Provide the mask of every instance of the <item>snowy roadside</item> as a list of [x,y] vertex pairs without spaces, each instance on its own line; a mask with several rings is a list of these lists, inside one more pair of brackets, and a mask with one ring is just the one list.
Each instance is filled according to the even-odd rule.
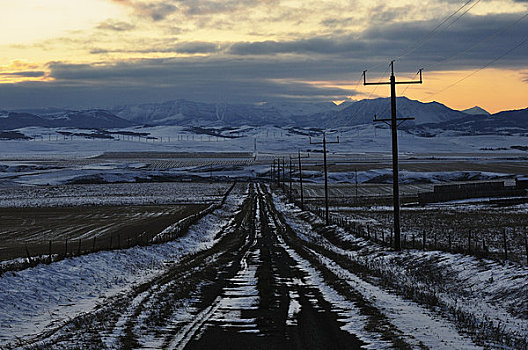
[[176,262],[184,256],[211,248],[221,237],[215,237],[225,225],[229,223],[244,198],[243,194],[228,196],[224,206],[199,220],[196,224],[191,226],[187,235],[174,241],[157,245],[114,251],[106,251],[63,260],[49,265],[41,265],[18,272],[4,274],[0,279],[0,344],[14,343],[17,339],[35,335],[91,310],[99,304],[103,304],[106,298],[129,291],[133,286],[146,281],[163,272],[166,264]]
[[[430,313],[449,318],[466,331],[472,333],[488,346],[501,346],[508,342],[517,341],[518,344],[526,341],[528,334],[528,303],[525,292],[528,288],[528,268],[513,264],[505,265],[492,261],[456,254],[433,251],[406,250],[400,253],[389,251],[373,243],[357,237],[336,226],[326,227],[331,234],[340,241],[355,248],[351,250],[344,250],[331,243],[316,230],[313,225],[323,227],[323,222],[313,214],[301,212],[299,208],[283,202],[281,198],[274,195],[275,206],[284,214],[288,223],[297,233],[301,239],[315,243],[354,262],[370,271],[369,275],[363,274],[354,277],[359,277],[366,283],[387,290],[384,286],[397,291],[408,299],[413,299],[434,312]],[[333,268],[350,281],[355,280],[337,266]],[[376,305],[398,315],[398,311],[391,309],[391,305]],[[383,303],[383,299],[373,293],[378,303]],[[351,284],[357,287],[359,280]],[[505,341],[504,334],[510,339]]]

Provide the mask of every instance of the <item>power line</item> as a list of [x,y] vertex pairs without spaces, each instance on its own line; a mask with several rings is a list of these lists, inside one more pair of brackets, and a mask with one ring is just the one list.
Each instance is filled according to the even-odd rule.
[[[457,14],[474,1],[475,0],[468,0],[461,6],[455,11],[446,17],[429,32],[425,34],[413,45],[408,46],[396,59],[396,61],[408,55],[429,41],[438,30],[446,23]],[[470,7],[449,24],[447,28],[453,24],[457,21],[477,4],[482,0],[478,0]],[[377,86],[369,93],[367,99],[370,99],[376,90]],[[356,117],[363,108],[363,107],[355,113],[353,117]],[[371,68],[373,70],[382,65],[378,64]],[[383,77],[388,71],[388,67],[382,75]]]
[[452,26],[455,23],[462,17],[466,14],[478,4],[481,0],[478,0],[475,2],[461,14],[445,27],[443,30],[445,30]]
[[494,32],[487,36],[468,48],[464,50],[447,57],[436,63],[428,66],[427,67],[428,70],[432,70],[432,68],[437,67],[439,64],[448,62],[458,57],[471,51],[487,42],[491,40],[500,34],[501,34],[512,28],[516,25],[523,20],[528,17],[528,13],[525,14],[512,23],[510,23],[500,28]]
[[[437,30],[448,21],[458,13],[465,7],[470,4],[474,0],[469,0],[454,12],[445,18],[434,28],[431,31],[420,38],[416,44],[410,46],[403,51],[410,50],[407,52],[405,52],[396,58],[397,61],[413,52],[417,49],[422,46],[431,39]],[[453,22],[455,22],[467,12],[467,10]],[[473,6],[480,1],[481,0],[477,0],[477,2]]]
[[432,98],[438,95],[455,86],[465,80],[474,75],[498,61],[509,54],[527,42],[528,42],[528,35],[527,37],[526,37],[519,43],[501,55],[490,61],[476,70],[465,76],[454,83],[453,83],[437,92],[432,95],[431,98]]

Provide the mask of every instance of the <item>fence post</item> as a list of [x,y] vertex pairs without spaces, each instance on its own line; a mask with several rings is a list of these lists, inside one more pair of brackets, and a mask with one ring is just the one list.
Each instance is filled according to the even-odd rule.
[[96,242],[96,238],[95,235],[93,239],[92,252],[95,252]]
[[525,249],[527,265],[528,265],[528,237],[526,231],[524,231],[524,237]]
[[31,266],[32,261],[28,247],[27,241],[26,243],[25,241],[25,249],[28,262],[28,264],[30,264]]
[[121,249],[121,243],[120,234],[118,234],[118,249]]
[[65,257],[69,256],[68,255],[68,240],[66,237],[65,246]]
[[53,262],[52,261],[52,240],[49,240],[49,248],[48,246],[49,250],[48,248],[49,256],[49,263]]
[[110,245],[109,249],[112,250],[113,242],[113,236],[111,233],[110,238]]
[[470,229],[468,232],[468,254],[471,254],[471,235],[472,233]]
[[80,256],[81,254],[81,247],[82,241],[83,240],[79,239],[78,246],[77,255]]
[[503,236],[504,252],[505,260],[508,260],[508,252],[507,241],[506,232],[506,228],[503,228]]

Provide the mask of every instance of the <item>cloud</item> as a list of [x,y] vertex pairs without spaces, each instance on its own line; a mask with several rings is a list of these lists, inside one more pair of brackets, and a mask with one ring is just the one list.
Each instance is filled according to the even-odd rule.
[[[91,41],[81,38],[70,46],[81,47],[95,54],[116,53],[113,57],[133,56],[119,53],[133,53],[136,58],[143,54],[162,53],[166,56],[188,56],[159,59],[140,59],[82,65],[65,62],[52,62],[48,66],[3,70],[31,74],[49,70],[50,81],[45,83],[27,82],[0,86],[4,103],[58,105],[66,103],[105,106],[123,103],[144,102],[183,98],[206,101],[245,102],[268,101],[276,99],[302,99],[314,101],[342,100],[354,95],[354,91],[305,82],[324,81],[357,81],[362,70],[369,69],[369,79],[381,75],[391,59],[396,59],[397,74],[412,73],[423,67],[427,70],[474,70],[502,55],[524,39],[523,34],[528,32],[528,18],[511,27],[523,14],[466,15],[449,28],[428,34],[438,24],[440,19],[394,22],[381,13],[374,22],[360,32],[344,31],[340,28],[344,24],[339,17],[335,21],[326,13],[325,28],[315,28],[311,34],[296,32],[273,36],[271,40],[229,42],[227,37],[224,42],[184,36],[189,32],[181,34],[188,41],[178,41],[171,35],[156,37],[124,36],[117,46],[107,40],[113,33],[96,32]],[[175,21],[171,15],[177,13],[200,17],[195,23],[212,19],[207,28],[226,18],[232,22],[239,15],[214,17],[215,13],[229,14],[258,6],[272,6],[274,2],[260,2],[256,0],[228,1],[223,2],[206,0],[181,1],[111,0],[129,7],[139,16],[145,16],[149,21],[167,19],[163,23],[149,24],[144,26],[162,26],[173,22],[189,30],[187,23]],[[525,67],[528,45],[524,45],[509,53],[490,67],[496,68]],[[117,31],[133,30],[124,22],[108,20],[99,24],[100,30]],[[260,34],[259,38],[272,37]],[[98,41],[97,34],[105,40]]]
[[239,55],[269,55],[285,53],[307,54],[311,53],[326,54],[343,53],[352,51],[365,49],[365,45],[361,41],[355,40],[349,36],[343,37],[325,37],[284,41],[280,42],[276,41],[250,42],[235,43],[229,48],[229,53]]
[[175,43],[171,42],[174,41],[169,39],[150,47],[139,49],[116,49],[94,48],[90,50],[90,53],[95,54],[118,53],[166,53],[189,54],[208,54],[218,52],[221,50],[221,46],[217,43],[197,41]]
[[173,13],[178,11],[178,7],[166,1],[160,2],[153,2],[129,0],[110,0],[116,3],[132,8],[136,15],[149,18],[154,21],[159,21],[164,19]]
[[20,71],[18,72],[4,72],[0,73],[1,76],[12,76],[30,78],[35,78],[42,77],[46,75],[46,72],[42,71]]
[[[421,66],[431,69],[452,70],[470,69],[481,66],[509,51],[524,39],[524,33],[528,32],[528,20],[520,21],[515,27],[511,27],[521,16],[509,14],[507,15],[469,16],[462,21],[444,31],[430,32],[434,25],[431,21],[419,21],[407,23],[394,23],[372,26],[359,34],[338,35],[297,39],[284,41],[275,41],[241,42],[232,44],[227,52],[234,55],[247,56],[313,55],[329,57],[347,57],[352,60],[361,60],[366,68],[374,66],[398,58],[405,71],[413,71]],[[525,65],[525,58],[528,54],[528,45],[523,45],[495,63],[496,67],[517,67]]]
[[38,83],[0,84],[0,93],[4,97],[2,108],[50,106],[69,107],[104,107],[130,103],[161,101],[182,98],[199,101],[212,102],[245,103],[282,100],[317,101],[344,100],[355,91],[331,87],[319,86],[304,82],[311,78],[332,77],[343,78],[343,71],[337,71],[327,62],[301,62],[294,60],[287,62],[266,59],[260,60],[217,59],[203,58],[185,58],[183,59],[150,59],[102,65],[70,64],[59,62],[50,63],[48,67],[51,71],[50,76],[54,80],[44,84]]
[[127,31],[131,30],[135,28],[135,25],[126,22],[111,20],[113,19],[109,19],[105,21],[100,23],[96,28],[102,30],[119,31],[117,32],[123,31]]

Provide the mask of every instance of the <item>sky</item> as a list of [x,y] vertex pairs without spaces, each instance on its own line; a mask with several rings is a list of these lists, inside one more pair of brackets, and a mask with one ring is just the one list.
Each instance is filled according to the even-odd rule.
[[363,86],[362,74],[365,69],[367,82],[389,81],[389,63],[393,61],[397,82],[418,80],[417,71],[423,68],[423,84],[397,85],[397,94],[424,102],[437,101],[455,109],[465,109],[478,105],[492,112],[528,107],[528,0],[330,0],[16,0],[0,0],[0,109],[45,107],[90,108],[181,99],[219,103],[298,102],[346,101],[390,96],[389,85]]

